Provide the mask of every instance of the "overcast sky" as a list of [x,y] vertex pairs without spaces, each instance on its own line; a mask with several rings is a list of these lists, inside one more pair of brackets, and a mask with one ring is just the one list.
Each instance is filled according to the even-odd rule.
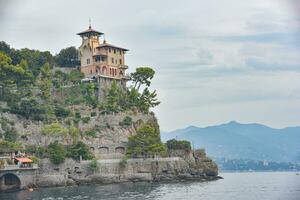
[[110,43],[130,49],[127,55],[127,63],[132,71],[139,66],[149,66],[155,68],[156,74],[152,87],[157,89],[162,104],[154,109],[160,123],[162,130],[171,130],[184,127],[189,125],[204,126],[228,122],[234,120],[244,123],[258,122],[274,127],[280,127],[300,125],[300,3],[296,0],[254,0],[250,1],[238,0],[187,0],[183,1],[165,0],[97,0],[93,1],[55,0],[12,0],[6,1],[0,0],[0,39],[5,41],[15,48],[29,47],[33,49],[48,50],[55,54],[61,49],[70,46],[79,46],[81,41],[76,33],[87,29],[89,18],[92,18],[92,27],[106,34],[106,39]]

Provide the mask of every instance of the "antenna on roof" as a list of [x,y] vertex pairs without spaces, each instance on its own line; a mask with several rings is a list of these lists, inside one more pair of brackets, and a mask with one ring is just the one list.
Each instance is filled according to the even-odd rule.
[[89,29],[91,29],[91,18],[89,18]]

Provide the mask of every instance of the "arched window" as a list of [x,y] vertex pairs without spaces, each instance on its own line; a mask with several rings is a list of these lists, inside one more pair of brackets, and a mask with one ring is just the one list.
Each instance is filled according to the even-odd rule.
[[107,69],[105,65],[102,69],[102,74],[106,75],[107,73]]

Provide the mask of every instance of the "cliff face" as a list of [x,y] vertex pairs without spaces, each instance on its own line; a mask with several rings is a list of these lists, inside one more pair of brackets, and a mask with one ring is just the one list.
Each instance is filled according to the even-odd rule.
[[[58,141],[65,145],[70,145],[76,140],[82,141],[88,145],[95,154],[101,154],[101,147],[109,148],[107,153],[114,153],[114,149],[110,148],[125,147],[128,136],[135,134],[137,129],[147,123],[150,123],[158,126],[157,121],[153,113],[147,114],[136,112],[123,112],[115,114],[101,114],[95,109],[93,110],[83,106],[79,107],[82,118],[89,118],[85,121],[81,120],[74,126],[79,129],[80,133],[78,137],[74,138],[69,135],[57,135],[53,134],[49,135],[42,134],[42,130],[45,125],[43,122],[27,120],[14,114],[8,113],[0,113],[0,119],[5,118],[9,123],[8,125],[15,129],[19,135],[17,140],[25,145],[31,145],[46,146],[55,141]],[[129,117],[133,120],[131,125],[122,125],[121,123],[125,117]],[[59,121],[64,127],[68,127],[68,121]],[[93,136],[86,134],[89,130],[95,132]],[[91,117],[89,113],[94,112],[96,116]],[[3,132],[1,125],[0,126],[0,132]]]
[[[197,180],[201,181],[208,180],[214,180],[218,178],[218,167],[212,160],[208,158],[203,150],[193,151],[174,150],[169,152],[169,157],[163,158],[149,158],[125,159],[126,145],[129,136],[136,134],[137,129],[146,124],[150,124],[154,127],[159,128],[157,120],[153,113],[147,114],[136,112],[124,112],[109,115],[99,113],[96,109],[92,110],[85,107],[77,108],[83,118],[93,112],[95,112],[95,116],[89,118],[89,120],[82,120],[77,123],[76,127],[81,131],[77,138],[73,138],[69,135],[48,135],[42,134],[42,130],[45,125],[41,122],[32,121],[21,118],[16,115],[8,113],[0,113],[0,118],[5,118],[8,126],[14,127],[19,134],[18,141],[25,145],[48,146],[51,142],[58,141],[65,145],[70,145],[76,140],[82,141],[87,144],[97,159],[97,169],[92,170],[90,166],[92,161],[77,161],[70,159],[66,159],[64,163],[57,165],[52,164],[48,159],[41,159],[39,166],[40,168],[36,174],[34,185],[41,187],[50,186],[62,186],[89,183],[113,183],[133,181],[162,181],[185,180]],[[131,125],[125,125],[121,123],[126,117],[130,117],[132,121]],[[90,130],[94,130],[95,134],[91,136],[85,133]],[[59,122],[64,126],[68,126],[67,120]]]

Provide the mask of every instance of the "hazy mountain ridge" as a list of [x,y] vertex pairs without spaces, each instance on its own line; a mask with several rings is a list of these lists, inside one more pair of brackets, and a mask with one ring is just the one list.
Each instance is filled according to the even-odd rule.
[[243,124],[233,121],[228,123],[214,126],[210,126],[202,128],[194,126],[190,126],[183,129],[179,129],[169,132],[162,132],[161,135],[163,141],[173,138],[190,140],[195,148],[205,148],[208,154],[218,158],[237,159],[266,160],[284,162],[300,162],[300,126],[277,129],[256,123],[247,124]]

